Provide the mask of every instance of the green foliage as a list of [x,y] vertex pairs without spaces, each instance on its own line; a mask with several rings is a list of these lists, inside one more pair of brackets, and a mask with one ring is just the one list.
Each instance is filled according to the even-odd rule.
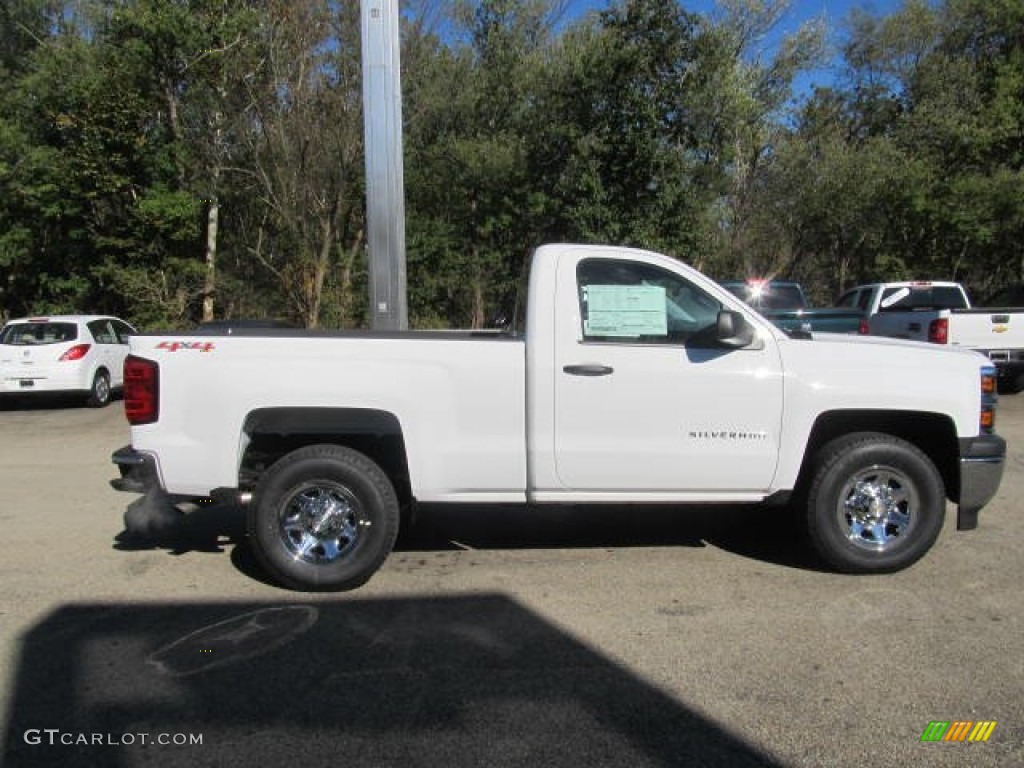
[[1011,245],[1021,236],[1021,148],[1022,62],[1019,35],[1006,34],[1019,22],[1020,3],[951,2],[940,6],[910,0],[896,13],[880,19],[859,11],[850,16],[844,53],[849,69],[847,79],[834,89],[819,89],[805,103],[793,130],[776,140],[750,220],[760,242],[771,244],[778,256],[770,268],[807,282],[815,299],[825,301],[850,284],[880,279],[919,278],[962,279],[980,296],[996,285],[1021,278],[1019,249]]
[[[784,16],[786,0],[722,0],[712,15],[691,14],[674,0],[616,0],[588,17],[566,25],[559,0],[422,0],[405,4],[402,57],[409,306],[414,327],[482,326],[506,315],[525,259],[539,242],[572,240],[637,245],[669,252],[722,278],[766,274],[801,279],[819,304],[854,282],[902,277],[963,278],[977,295],[1024,277],[1024,8],[1020,0],[910,0],[887,17],[856,10],[846,21],[842,50],[847,74],[832,86],[796,100],[796,77],[819,62],[826,34],[821,21],[808,24],[769,49],[760,41]],[[367,323],[363,140],[358,3],[210,0],[67,3],[59,0],[10,0],[0,19],[0,317],[37,311],[115,311],[146,327],[196,324],[204,315],[280,317],[307,325],[356,326]]]

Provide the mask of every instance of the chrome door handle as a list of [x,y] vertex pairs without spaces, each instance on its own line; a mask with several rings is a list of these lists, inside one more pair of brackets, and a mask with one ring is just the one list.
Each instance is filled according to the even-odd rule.
[[578,365],[567,365],[563,367],[563,371],[568,374],[572,375],[594,377],[608,375],[613,373],[613,368],[609,366],[598,364],[582,364]]

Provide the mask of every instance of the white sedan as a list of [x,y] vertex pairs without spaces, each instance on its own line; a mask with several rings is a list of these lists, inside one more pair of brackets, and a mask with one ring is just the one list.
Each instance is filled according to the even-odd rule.
[[95,315],[57,315],[42,317],[29,317],[10,320],[0,331],[0,394],[26,395],[35,393],[80,392],[87,395],[87,403],[94,407],[103,407],[109,403],[112,393],[123,386],[123,362],[128,353],[128,337],[136,332],[129,324],[115,317]]

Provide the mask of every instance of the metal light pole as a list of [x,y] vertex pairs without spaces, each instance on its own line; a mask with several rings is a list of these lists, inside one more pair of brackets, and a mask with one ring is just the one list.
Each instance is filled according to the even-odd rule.
[[398,0],[361,0],[363,107],[367,197],[367,241],[369,252],[371,327],[375,330],[406,330],[408,326],[406,283],[404,187]]

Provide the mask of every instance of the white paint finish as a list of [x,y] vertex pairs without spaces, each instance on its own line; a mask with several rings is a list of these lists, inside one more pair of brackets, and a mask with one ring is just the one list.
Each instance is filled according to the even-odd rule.
[[[873,284],[851,289],[844,297],[856,291],[864,292],[869,298],[865,300],[869,315],[869,330],[872,335],[919,341],[929,341],[929,330],[933,321],[945,319],[947,326],[947,345],[986,352],[1024,349],[1024,309],[1001,307],[988,308],[972,306],[962,285],[946,281],[935,281],[927,284],[932,286],[950,288],[962,297],[962,302],[966,309],[949,309],[881,311],[897,297],[905,296],[917,283],[910,282]],[[899,288],[899,292],[884,300],[880,298],[888,289]]]
[[[241,428],[251,410],[270,407],[372,408],[394,414],[403,429],[414,496],[422,501],[593,501],[753,501],[794,485],[811,427],[821,414],[838,409],[895,410],[947,414],[961,436],[977,435],[980,355],[878,338],[817,334],[814,340],[792,340],[712,281],[669,257],[623,248],[563,245],[538,248],[531,273],[526,341],[406,335],[396,338],[308,335],[202,337],[213,344],[212,350],[158,347],[176,337],[136,336],[132,341],[133,352],[161,363],[161,418],[157,424],[132,428],[133,447],[158,454],[161,475],[169,492],[196,495],[235,485],[245,441]],[[760,342],[757,349],[708,351],[674,346],[583,343],[575,277],[576,264],[583,258],[604,256],[642,261],[682,275],[754,324]],[[567,377],[563,365],[600,362],[615,369],[612,377]]]
[[977,436],[980,404],[980,368],[988,363],[983,356],[967,350],[950,350],[924,343],[883,338],[832,334],[816,334],[814,341],[786,339],[779,342],[786,378],[785,423],[782,454],[774,485],[776,489],[792,488],[799,472],[804,446],[815,421],[821,414],[839,410],[872,410],[919,413],[935,413],[950,417],[960,437]]
[[525,486],[524,359],[522,343],[512,340],[292,337],[282,338],[227,336],[210,338],[215,347],[210,352],[157,350],[162,337],[136,337],[135,352],[161,363],[161,415],[158,424],[132,428],[134,448],[158,453],[165,484],[172,493],[204,495],[212,488],[235,486],[241,455],[241,433],[246,416],[255,409],[274,407],[374,408],[394,414],[402,426],[412,482],[420,499],[427,501],[464,493],[523,493]]
[[[0,344],[0,393],[30,395],[34,393],[86,391],[91,388],[96,373],[102,369],[108,372],[111,387],[116,389],[123,385],[123,362],[129,351],[129,345],[121,340],[109,324],[115,322],[126,328],[130,328],[125,321],[106,315],[50,315],[12,319],[3,327],[34,326],[42,323],[69,324],[76,327],[76,338],[66,341],[42,339],[36,344]],[[83,344],[89,347],[82,357],[70,361],[62,360],[62,355]],[[91,323],[101,332],[98,338],[89,327]],[[32,381],[32,386],[27,388],[22,385],[22,381]]]
[[[557,276],[561,311],[555,320],[556,358],[553,372],[556,474],[563,488],[585,492],[617,490],[627,492],[684,490],[714,492],[764,490],[770,487],[777,459],[782,405],[782,374],[775,345],[763,343],[752,349],[689,349],[679,344],[596,343],[583,341],[578,309],[573,313],[577,265],[583,258],[627,258],[681,274],[683,266],[660,256],[624,252],[582,251],[561,258]],[[566,374],[564,366],[597,363],[614,369],[610,375],[592,377]],[[695,275],[685,275],[695,283]]]

